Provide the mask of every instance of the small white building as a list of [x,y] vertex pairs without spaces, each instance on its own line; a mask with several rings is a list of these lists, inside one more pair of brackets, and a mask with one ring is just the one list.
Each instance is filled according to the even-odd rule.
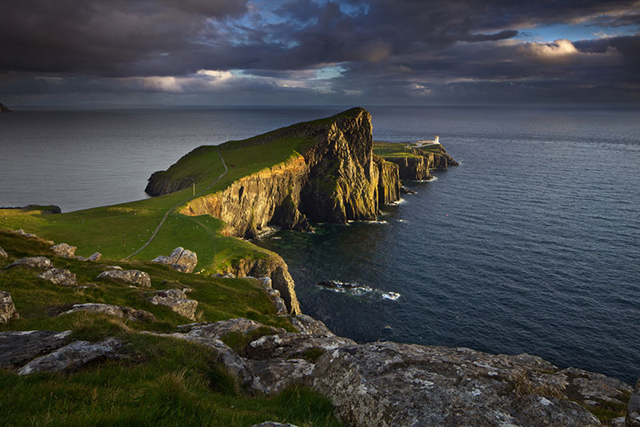
[[441,145],[439,140],[439,136],[437,133],[434,140],[420,140],[414,143],[408,145],[407,148],[420,148],[431,145]]

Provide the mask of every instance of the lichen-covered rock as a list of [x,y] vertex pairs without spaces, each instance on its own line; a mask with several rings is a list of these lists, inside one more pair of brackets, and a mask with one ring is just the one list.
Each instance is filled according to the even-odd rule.
[[84,262],[87,261],[98,261],[101,259],[102,255],[101,253],[97,252],[94,253],[88,257],[78,256],[75,257],[76,259]]
[[186,273],[192,273],[198,262],[197,254],[195,252],[179,247],[178,247],[173,250],[169,256],[159,256],[151,261],[154,262],[169,265],[174,269]]
[[52,267],[52,262],[48,258],[44,257],[28,257],[17,260],[11,264],[4,268],[9,268],[19,266],[23,266],[28,268],[39,269],[48,269]]
[[0,248],[0,258],[8,258],[8,255],[6,251],[1,247]]
[[14,319],[18,319],[19,315],[15,307],[14,303],[10,294],[4,291],[0,291],[0,323],[6,323]]
[[324,323],[310,316],[302,314],[294,315],[289,318],[292,324],[300,333],[309,334],[320,334],[330,336],[334,335]]
[[57,256],[65,258],[74,258],[77,247],[69,245],[66,243],[60,243],[49,247]]
[[633,391],[633,387],[621,381],[601,374],[590,372],[575,368],[568,368],[559,372],[555,376],[562,379],[565,383],[566,394],[587,406],[596,406],[601,403],[621,407],[627,404],[627,400]]
[[258,424],[256,424],[250,427],[296,427],[295,425],[287,423],[286,424],[275,422],[274,422],[269,421]]
[[137,270],[108,270],[101,273],[96,277],[99,279],[103,279],[136,286],[143,287],[151,287],[151,280],[149,275],[145,272]]
[[97,359],[119,357],[117,350],[123,345],[120,340],[113,338],[108,338],[95,344],[85,341],[77,341],[61,348],[51,353],[33,360],[21,368],[18,372],[19,375],[27,375],[40,372],[61,372],[74,371],[91,362]]
[[77,286],[77,279],[75,274],[70,271],[66,269],[50,268],[36,277],[50,282],[54,284],[62,285],[67,286]]
[[38,236],[34,234],[25,232],[23,229],[19,229],[17,230],[13,230],[12,233],[19,235],[26,238],[33,238],[38,239]]
[[150,312],[143,310],[139,310],[128,307],[97,303],[87,303],[83,304],[74,304],[72,308],[60,314],[62,315],[79,312],[101,313],[129,320],[144,321],[156,321],[155,316]]
[[344,346],[325,353],[317,362],[309,384],[332,400],[338,416],[351,426],[443,426],[447,425],[458,426],[597,426],[601,425],[597,418],[581,406],[569,400],[556,367],[537,357],[526,355],[512,356],[488,354],[471,350],[381,342],[355,346]]
[[303,358],[311,350],[330,351],[343,346],[348,346],[356,344],[353,340],[333,335],[285,333],[274,335],[269,335],[261,337],[250,343],[245,350],[246,357],[253,359],[263,359],[284,358],[288,359],[295,358]]
[[155,305],[160,305],[168,307],[173,311],[191,320],[195,320],[195,315],[198,304],[197,300],[188,299],[184,291],[179,289],[171,289],[167,290],[157,291],[153,296],[146,298]]
[[0,332],[0,367],[19,366],[34,358],[43,354],[51,352],[66,345],[67,338],[72,334],[71,330],[63,332],[41,331],[22,331]]
[[635,390],[633,392],[627,404],[625,426],[628,427],[640,427],[640,379],[636,384]]
[[185,325],[179,329],[185,330],[189,328],[188,335],[195,337],[208,338],[214,338],[218,339],[230,333],[241,333],[245,335],[260,329],[276,334],[285,332],[285,329],[267,326],[255,321],[244,318],[236,318],[232,319],[210,323],[203,323],[191,325]]
[[269,359],[265,360],[244,360],[258,378],[264,387],[266,392],[270,394],[275,394],[293,386],[305,384],[311,376],[315,364],[303,359]]

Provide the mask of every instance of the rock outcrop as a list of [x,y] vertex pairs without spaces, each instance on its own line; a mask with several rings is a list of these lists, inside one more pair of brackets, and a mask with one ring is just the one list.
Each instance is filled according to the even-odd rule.
[[[379,158],[374,162],[371,120],[370,114],[365,109],[355,108],[325,120],[298,124],[248,140],[245,144],[265,144],[281,138],[307,138],[314,142],[304,154],[292,156],[289,160],[241,178],[222,191],[194,199],[182,209],[181,213],[194,216],[209,214],[226,221],[226,234],[251,238],[256,237],[267,224],[273,224],[285,229],[296,229],[305,230],[309,228],[308,219],[320,222],[332,222],[345,223],[349,220],[375,219],[379,212],[380,200],[391,203],[399,192],[395,168]],[[169,190],[185,188],[181,182],[158,184],[159,176],[166,180],[167,173],[151,176],[149,186],[156,189],[149,194],[166,194]],[[191,158],[208,147],[202,147],[184,157]],[[385,194],[379,196],[380,188]]]
[[32,359],[43,354],[49,353],[67,345],[67,338],[72,334],[71,330],[63,332],[41,331],[22,331],[0,332],[0,367],[20,366]]
[[54,284],[68,286],[77,286],[77,279],[75,274],[70,271],[66,269],[51,268],[36,277],[50,282]]
[[8,254],[6,252],[1,246],[0,248],[0,258],[8,258]]
[[35,269],[47,269],[52,268],[52,261],[45,257],[28,257],[17,260],[11,264],[4,268],[9,268],[19,266]]
[[76,256],[76,259],[82,261],[98,261],[102,258],[102,254],[98,252],[96,252],[94,253],[88,257],[78,256]]
[[85,303],[83,304],[75,304],[69,309],[59,315],[63,315],[80,312],[84,312],[105,314],[128,320],[141,321],[156,321],[155,316],[151,313],[147,311],[134,309],[129,307],[98,303]]
[[13,112],[10,109],[1,103],[0,104],[0,113],[2,113]]
[[11,320],[19,318],[19,314],[17,311],[11,296],[8,292],[0,291],[0,324],[9,322]]
[[97,276],[98,279],[103,279],[130,285],[144,287],[151,287],[151,280],[148,273],[136,270],[107,270]]
[[40,372],[63,372],[74,371],[91,362],[97,359],[119,357],[117,350],[123,345],[120,340],[113,338],[108,338],[100,342],[93,344],[86,341],[77,341],[63,347],[51,353],[33,360],[18,370],[18,375],[27,375]]
[[191,320],[195,320],[195,315],[198,304],[198,301],[187,298],[186,293],[191,289],[186,288],[184,289],[169,289],[155,292],[153,295],[147,298],[153,305],[160,305],[168,307],[173,311]]
[[328,395],[341,419],[352,426],[414,426],[472,425],[495,426],[601,426],[600,420],[575,401],[585,404],[597,388],[605,404],[619,398],[628,390],[629,386],[616,380],[602,376],[591,376],[569,371],[560,371],[554,366],[540,358],[524,354],[515,356],[492,355],[464,348],[450,348],[381,342],[354,346],[345,346],[326,353],[316,363],[310,383],[316,389]]
[[270,277],[272,288],[279,291],[280,297],[284,300],[288,312],[292,314],[301,314],[299,302],[296,295],[294,282],[289,272],[287,265],[281,257],[275,253],[271,253],[269,257],[249,260],[247,259],[242,259],[232,266],[234,276],[239,277]]
[[60,243],[49,247],[57,256],[65,258],[75,258],[75,252],[77,249],[77,247],[69,245],[66,243]]
[[194,252],[180,247],[178,247],[173,250],[169,256],[159,256],[152,260],[152,262],[169,265],[175,270],[186,273],[191,273],[193,272],[198,261],[197,254]]

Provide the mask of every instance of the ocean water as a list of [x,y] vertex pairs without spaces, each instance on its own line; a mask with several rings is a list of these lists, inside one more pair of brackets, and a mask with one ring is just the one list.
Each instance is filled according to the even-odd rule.
[[[636,110],[497,108],[426,108],[372,107],[374,135],[377,140],[402,141],[422,139],[439,133],[445,147],[461,166],[435,173],[436,180],[426,183],[405,183],[418,193],[404,196],[400,204],[386,207],[378,222],[354,222],[346,226],[318,224],[314,234],[281,231],[256,243],[280,253],[289,265],[304,312],[324,320],[336,333],[362,341],[384,339],[425,344],[469,347],[494,353],[533,353],[561,367],[573,366],[599,372],[633,383],[640,375],[640,112]],[[164,169],[195,146],[251,136],[280,126],[337,113],[341,108],[253,109],[91,111],[33,111],[0,117],[0,205],[55,203],[65,211],[138,199],[151,172]],[[336,284],[336,290],[316,285],[329,280]]]

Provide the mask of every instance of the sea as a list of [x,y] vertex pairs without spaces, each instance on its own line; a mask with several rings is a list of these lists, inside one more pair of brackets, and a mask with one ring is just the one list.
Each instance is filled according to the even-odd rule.
[[[280,254],[289,266],[303,311],[322,320],[336,333],[362,342],[384,340],[475,349],[493,353],[528,353],[543,357],[562,368],[572,366],[605,374],[633,384],[640,375],[640,110],[626,108],[546,107],[372,107],[374,140],[397,142],[414,141],[440,135],[440,141],[461,166],[433,172],[433,181],[403,183],[416,193],[403,195],[399,203],[385,207],[377,221],[351,223],[347,225],[315,224],[315,233],[279,231],[255,242]],[[153,171],[165,169],[195,147],[248,137],[297,122],[328,116],[346,109],[340,107],[266,108],[156,108],[57,110],[22,109],[0,116],[0,207],[55,203],[65,212],[145,198],[145,182]]]

